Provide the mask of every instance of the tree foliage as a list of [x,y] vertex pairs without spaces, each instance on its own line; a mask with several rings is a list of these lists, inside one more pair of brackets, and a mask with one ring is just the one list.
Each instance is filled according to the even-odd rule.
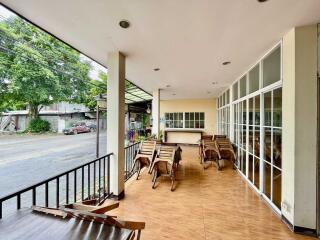
[[[88,95],[91,91],[89,74],[90,68],[90,63],[82,58],[80,53],[43,31],[20,18],[16,17],[11,17],[10,19],[0,22],[0,110],[10,110],[23,106],[28,106],[32,117],[37,118],[41,106],[48,105],[63,101],[79,103],[88,102]],[[7,107],[10,103],[11,107]]]

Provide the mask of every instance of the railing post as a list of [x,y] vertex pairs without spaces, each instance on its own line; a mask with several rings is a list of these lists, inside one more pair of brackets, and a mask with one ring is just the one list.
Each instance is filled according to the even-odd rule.
[[100,196],[101,184],[101,180],[100,182],[101,178],[101,162],[99,158],[99,175],[98,173],[99,179],[99,186],[98,184],[99,187],[98,192],[99,196],[99,200],[100,200]]
[[88,199],[90,199],[90,164],[88,164]]
[[2,219],[2,201],[0,201],[0,219]]
[[106,168],[105,170],[106,166],[106,160],[104,156],[103,161],[103,189],[104,197],[106,196],[106,192],[105,188],[106,190],[105,183],[106,183],[105,179],[106,175],[105,177],[106,170],[105,172]]
[[96,196],[96,161],[94,161],[93,166],[93,189],[94,199]]
[[74,170],[74,202],[76,202],[77,194],[77,170]]
[[47,181],[45,184],[45,207],[48,207],[49,205],[49,195],[48,197],[49,193],[49,188],[48,190],[49,186]]
[[83,201],[84,199],[84,167],[82,167],[82,176],[81,189],[82,189],[81,192],[81,197]]
[[107,180],[108,190],[108,194],[110,194],[110,156],[108,156],[107,161],[107,166],[108,166],[107,170],[108,168],[107,173]]
[[17,209],[21,209],[21,196],[19,193],[17,196]]
[[69,204],[69,173],[67,173],[66,176],[66,204]]
[[56,207],[59,208],[59,178],[60,177],[56,178]]
[[32,190],[32,194],[33,206],[37,205],[36,204],[36,189],[35,186]]

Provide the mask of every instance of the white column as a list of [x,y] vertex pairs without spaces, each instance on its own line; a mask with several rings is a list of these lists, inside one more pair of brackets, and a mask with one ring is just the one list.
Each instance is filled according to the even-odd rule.
[[157,138],[159,137],[160,127],[160,89],[156,89],[158,90],[153,91],[152,109],[152,117],[153,121],[152,130],[152,134],[154,134],[158,137]]
[[125,125],[125,56],[118,52],[113,52],[108,54],[108,74],[107,97],[107,153],[113,153],[110,160],[110,191],[120,199],[124,196],[124,164],[125,158],[124,147]]
[[282,153],[282,214],[293,226],[295,231],[300,231],[301,227],[312,230],[316,230],[316,194],[317,182],[316,178],[317,154],[317,56],[317,25],[310,25],[312,26],[297,27],[286,34],[283,39],[283,108],[282,112],[283,116]]

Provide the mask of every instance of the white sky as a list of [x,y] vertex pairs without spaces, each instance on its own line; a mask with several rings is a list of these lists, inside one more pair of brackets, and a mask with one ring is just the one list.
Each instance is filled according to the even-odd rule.
[[[92,68],[89,74],[90,78],[94,79],[98,79],[98,77],[99,71],[103,71],[103,72],[107,73],[107,69],[104,67],[81,54],[81,58],[91,61],[91,64]],[[11,16],[16,16],[16,15],[2,6],[0,4],[0,21],[7,18]]]

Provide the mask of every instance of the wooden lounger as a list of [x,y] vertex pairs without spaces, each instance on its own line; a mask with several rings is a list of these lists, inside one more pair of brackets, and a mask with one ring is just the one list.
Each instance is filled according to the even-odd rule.
[[157,178],[162,175],[167,176],[171,178],[171,191],[173,191],[176,177],[176,172],[178,168],[178,164],[179,163],[174,160],[175,152],[175,148],[162,146],[158,151],[156,158],[152,166],[151,172],[152,171],[153,172],[152,187],[154,190]]
[[217,138],[216,141],[217,147],[219,152],[221,156],[221,159],[225,159],[233,161],[232,162],[234,170],[235,168],[235,162],[237,157],[233,147],[229,139],[227,138]]
[[[212,161],[216,163],[218,170],[222,170],[221,169],[219,162],[220,158],[221,160],[221,156],[215,141],[209,140],[203,140],[202,143],[202,155],[203,163],[204,163],[207,161]],[[205,164],[203,164],[205,170],[206,167]]]
[[[105,215],[106,211],[110,211],[110,205],[112,205],[112,210],[120,205],[117,201],[112,204],[107,204],[104,206],[93,206],[85,204],[82,202],[79,203],[77,203],[66,205],[58,209],[54,208],[41,207],[37,206],[33,206],[32,209],[34,211],[52,215],[63,218],[77,218],[86,221],[94,222],[116,227],[126,229],[132,230],[132,234],[130,235],[129,240],[135,239],[139,240],[141,235],[141,230],[145,229],[145,222],[141,222],[127,221],[119,219],[115,216]],[[135,231],[137,231],[137,238],[135,238]]]
[[149,166],[149,173],[150,173],[156,147],[156,141],[143,141],[140,146],[136,156],[135,155],[133,167],[131,171],[135,171],[137,172],[137,176],[136,179],[138,180],[141,170],[144,166]]

